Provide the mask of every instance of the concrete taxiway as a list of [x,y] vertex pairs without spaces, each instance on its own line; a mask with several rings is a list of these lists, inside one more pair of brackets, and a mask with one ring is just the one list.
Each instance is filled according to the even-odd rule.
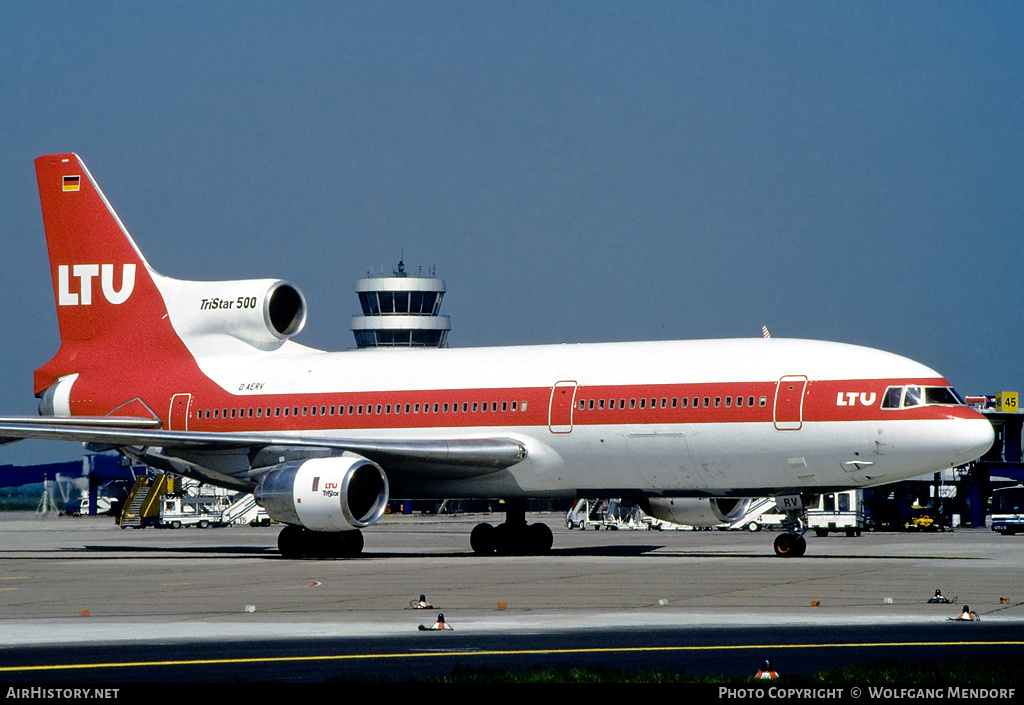
[[[0,514],[0,653],[31,653],[35,663],[57,658],[46,650],[59,646],[66,662],[71,646],[138,649],[163,644],[315,643],[372,641],[374,649],[384,649],[382,640],[403,639],[401,650],[438,648],[440,635],[418,632],[442,611],[460,639],[524,636],[524,651],[542,635],[560,634],[584,651],[605,630],[629,632],[640,645],[687,632],[694,644],[710,628],[731,629],[732,641],[766,640],[774,630],[782,641],[824,642],[843,627],[870,628],[878,635],[901,633],[908,642],[1003,645],[989,655],[1024,651],[1024,537],[1002,537],[982,528],[940,533],[869,533],[857,538],[808,536],[807,556],[798,560],[774,557],[771,532],[569,531],[561,515],[530,515],[529,521],[546,521],[556,534],[552,554],[540,557],[477,557],[469,550],[469,534],[475,522],[500,520],[502,515],[432,516],[389,516],[365,533],[365,551],[359,559],[286,561],[275,552],[278,527],[122,531],[106,517],[36,519],[30,515]],[[982,618],[976,625],[951,622],[965,603]],[[943,606],[926,603],[937,588],[957,603]],[[410,601],[423,593],[435,609],[410,610]],[[39,680],[51,678],[55,672],[39,671]]]

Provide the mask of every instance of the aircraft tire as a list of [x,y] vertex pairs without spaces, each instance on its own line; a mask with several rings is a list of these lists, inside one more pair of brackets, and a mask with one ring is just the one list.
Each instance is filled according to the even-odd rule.
[[476,554],[481,555],[492,555],[496,552],[497,546],[496,528],[492,525],[487,523],[482,523],[475,526],[471,533],[470,542],[471,547]]
[[278,541],[278,548],[283,558],[290,559],[302,558],[303,553],[303,535],[304,530],[300,527],[292,525],[286,525],[279,534]]
[[339,537],[343,540],[342,553],[342,557],[355,557],[361,554],[364,546],[364,539],[360,530],[353,530],[352,531],[342,532]]
[[792,534],[784,533],[777,536],[774,543],[774,549],[777,556],[786,558],[803,556],[806,550],[806,539],[802,536],[797,536]]
[[527,543],[532,554],[545,554],[551,551],[553,543],[553,535],[550,528],[546,524],[540,523],[531,524],[527,529],[526,534]]

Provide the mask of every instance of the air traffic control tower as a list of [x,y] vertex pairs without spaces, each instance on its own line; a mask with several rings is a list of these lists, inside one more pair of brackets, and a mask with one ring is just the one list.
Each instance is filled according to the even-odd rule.
[[381,347],[444,347],[450,327],[449,317],[438,313],[446,287],[443,279],[433,277],[409,276],[404,267],[404,262],[400,261],[391,276],[368,276],[357,281],[356,289],[364,315],[352,317],[352,328],[358,348]]

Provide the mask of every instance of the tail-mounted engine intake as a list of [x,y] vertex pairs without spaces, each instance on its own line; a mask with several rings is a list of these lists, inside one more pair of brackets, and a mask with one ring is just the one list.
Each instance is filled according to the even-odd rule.
[[664,521],[693,526],[711,526],[724,523],[732,523],[743,517],[750,507],[751,498],[650,498],[648,514]]
[[214,334],[221,334],[231,336],[263,350],[274,349],[300,332],[305,324],[307,313],[306,301],[300,290],[288,282],[270,279],[204,282],[177,280],[162,277],[158,280],[160,290],[164,293],[173,326],[180,336],[187,341]]
[[71,416],[70,403],[70,395],[72,386],[79,376],[78,373],[61,377],[40,395],[38,410],[40,416],[54,416],[67,417]]
[[347,531],[364,528],[376,522],[385,512],[389,490],[386,475],[379,465],[361,456],[347,453],[341,456],[311,459],[282,464],[264,476],[255,494],[258,503],[265,508],[271,518],[284,523],[301,526],[314,531]]

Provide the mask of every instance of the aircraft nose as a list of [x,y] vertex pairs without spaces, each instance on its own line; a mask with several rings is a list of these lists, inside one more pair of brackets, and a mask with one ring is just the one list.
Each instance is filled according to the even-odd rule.
[[977,459],[984,455],[992,446],[995,440],[995,433],[992,424],[984,416],[974,411],[970,418],[956,418],[951,431],[951,445],[956,457],[955,466],[962,465]]

